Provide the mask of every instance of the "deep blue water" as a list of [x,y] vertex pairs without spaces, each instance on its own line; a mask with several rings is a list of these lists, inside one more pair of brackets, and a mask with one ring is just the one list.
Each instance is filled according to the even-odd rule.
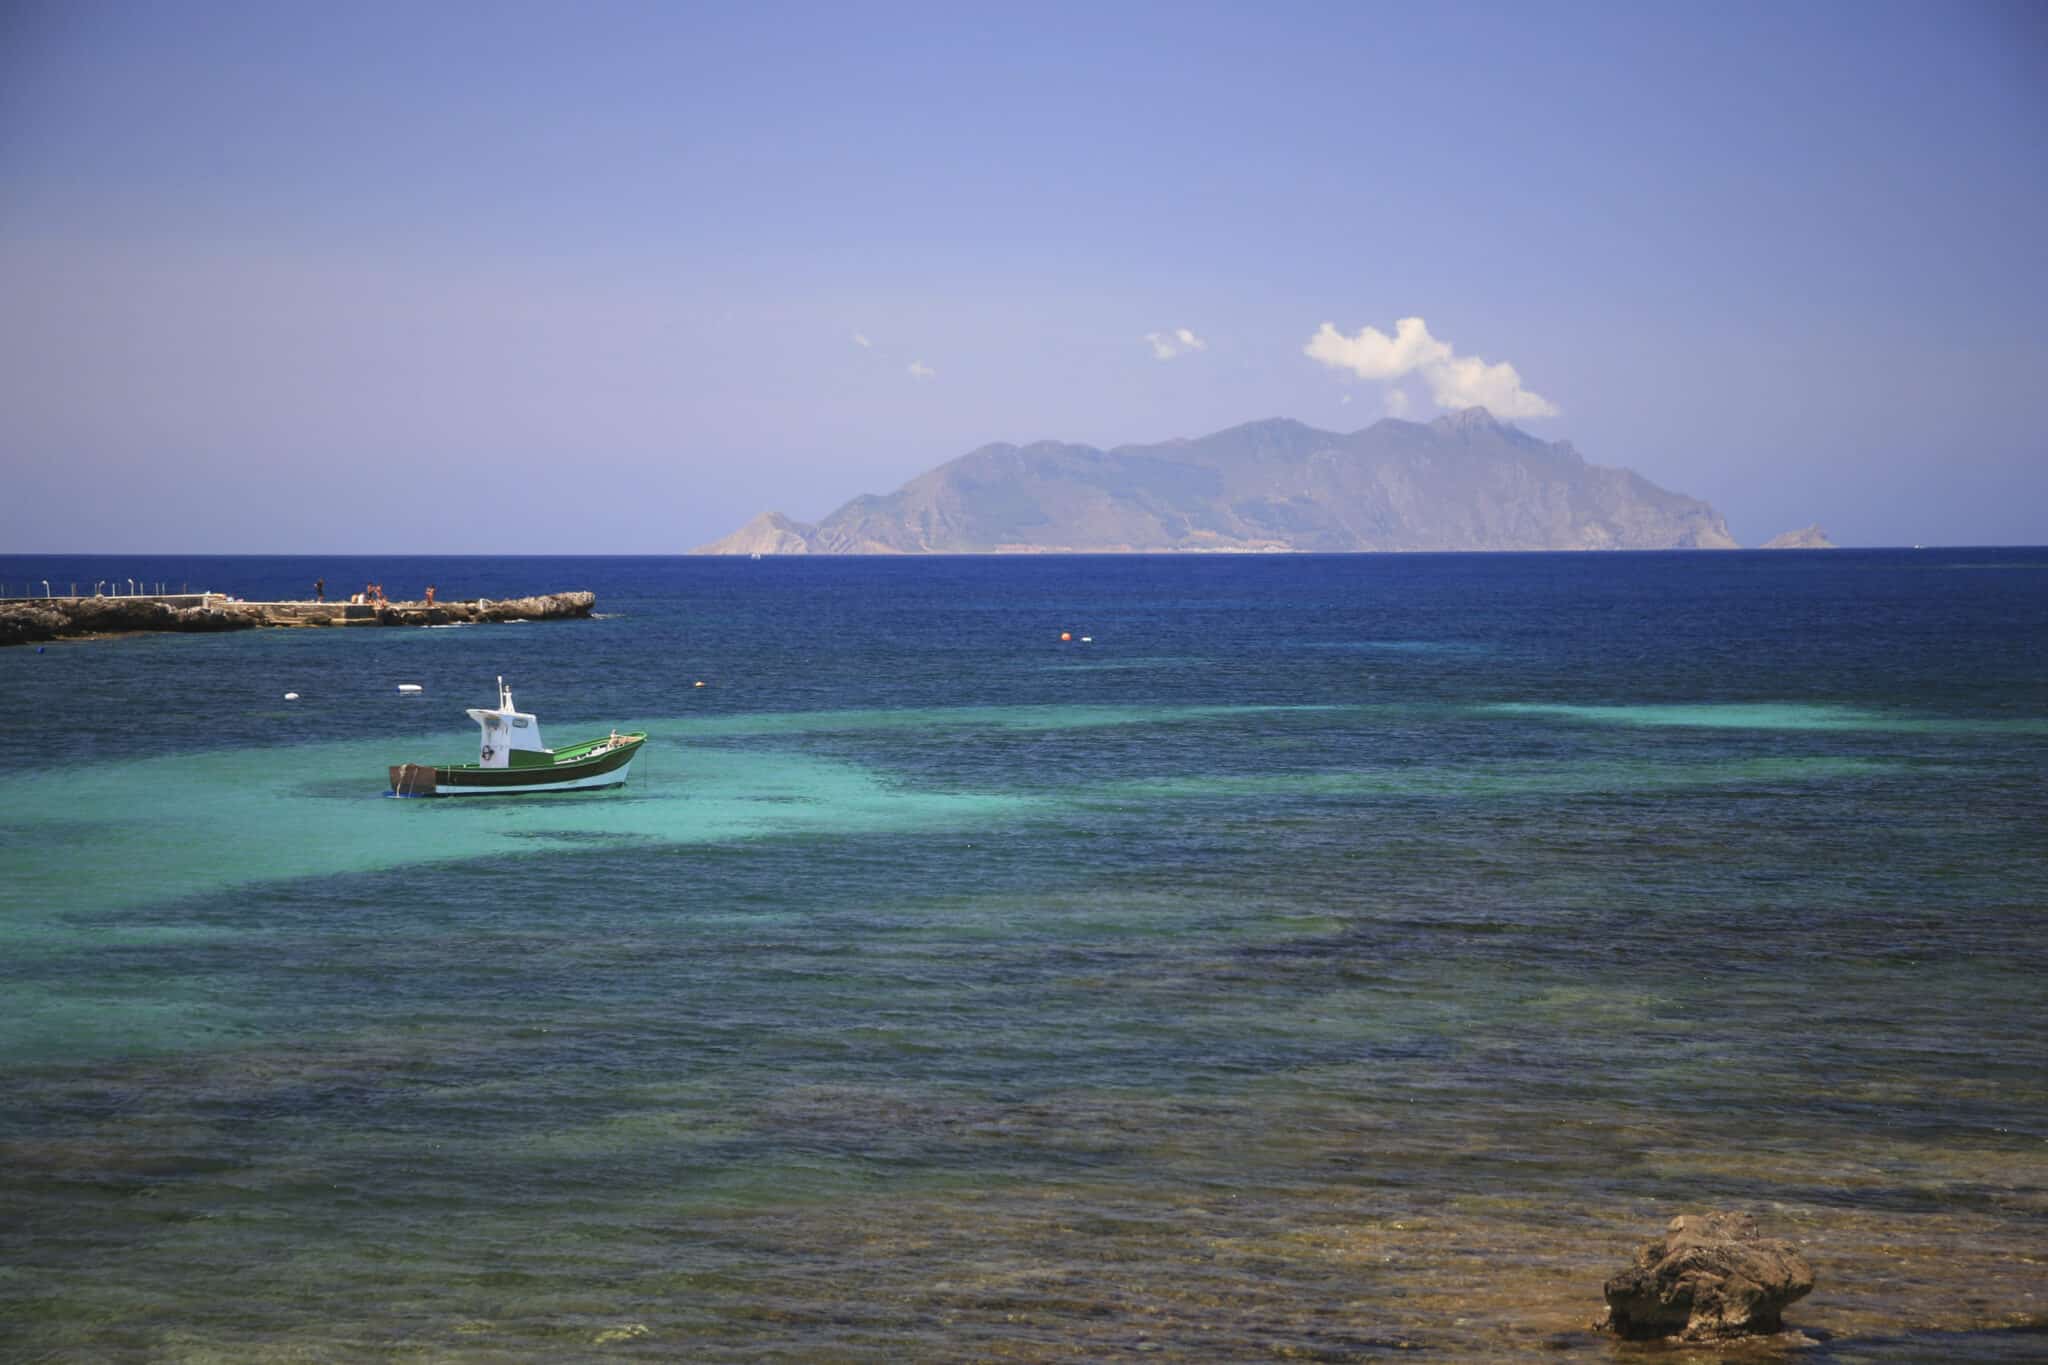
[[[76,1359],[269,1356],[1065,1357],[1147,1347],[1189,1357],[1604,1354],[1582,1328],[1606,1275],[1675,1211],[1740,1205],[1807,1247],[1822,1286],[1791,1314],[1838,1359],[2022,1359],[2048,1295],[2037,1256],[2048,1222],[2048,550],[1694,554],[926,559],[0,558],[0,585],[129,577],[262,599],[381,583],[393,598],[595,590],[599,620],[436,630],[311,630],[66,642],[0,659],[0,1346]],[[500,673],[557,744],[628,725],[654,737],[625,790],[562,798],[417,803],[382,796],[387,763],[463,757]]]

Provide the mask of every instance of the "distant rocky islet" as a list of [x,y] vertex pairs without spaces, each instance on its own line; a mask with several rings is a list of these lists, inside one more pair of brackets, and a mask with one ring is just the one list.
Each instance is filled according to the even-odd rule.
[[[1345,435],[1286,419],[1259,420],[1199,438],[1104,449],[1052,441],[984,446],[913,479],[891,494],[858,496],[815,524],[770,511],[693,553],[719,555],[1623,550],[1739,548],[1720,513],[1704,500],[1663,489],[1630,470],[1590,464],[1566,441],[1546,442],[1473,407],[1426,424],[1390,419]],[[1815,526],[1795,536],[1826,538]]]
[[1764,543],[1760,548],[1768,550],[1805,550],[1838,548],[1823,529],[1816,523],[1799,530],[1785,532]]

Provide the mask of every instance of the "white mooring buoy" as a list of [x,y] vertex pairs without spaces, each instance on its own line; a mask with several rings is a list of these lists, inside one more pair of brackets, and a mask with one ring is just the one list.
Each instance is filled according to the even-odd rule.
[[398,692],[402,694],[417,694],[422,692],[422,687],[418,684],[399,684],[397,688]]
[[300,695],[297,691],[289,691],[284,694],[284,700],[291,701],[295,701],[299,699]]

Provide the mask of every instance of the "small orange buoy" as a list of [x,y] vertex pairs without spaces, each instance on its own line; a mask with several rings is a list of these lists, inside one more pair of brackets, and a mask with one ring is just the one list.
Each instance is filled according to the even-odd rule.
[[1070,632],[1063,631],[1060,635],[1060,640],[1063,642],[1070,642],[1072,637]]

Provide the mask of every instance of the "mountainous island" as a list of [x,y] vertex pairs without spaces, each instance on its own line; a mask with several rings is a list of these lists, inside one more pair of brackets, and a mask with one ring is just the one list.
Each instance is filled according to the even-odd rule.
[[988,445],[933,469],[889,494],[859,496],[813,525],[770,511],[695,554],[1299,551],[1308,552],[1738,548],[1719,513],[1704,501],[1660,488],[1630,470],[1588,464],[1569,442],[1545,442],[1472,407],[1425,424],[1387,418],[1352,434],[1323,431],[1286,418],[1253,422],[1199,438],[1104,449],[1056,442]]

